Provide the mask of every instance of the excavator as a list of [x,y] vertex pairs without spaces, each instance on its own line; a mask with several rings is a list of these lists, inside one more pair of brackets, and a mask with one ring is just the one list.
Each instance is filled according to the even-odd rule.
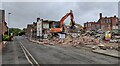
[[66,15],[61,18],[59,26],[61,27],[57,28],[52,28],[50,29],[50,33],[60,33],[64,32],[64,30],[63,23],[65,19],[69,16],[70,16],[70,20],[71,20],[70,24],[70,28],[72,29],[76,29],[75,28],[74,24],[75,26],[74,18],[72,10],[70,10],[70,12],[66,14]]

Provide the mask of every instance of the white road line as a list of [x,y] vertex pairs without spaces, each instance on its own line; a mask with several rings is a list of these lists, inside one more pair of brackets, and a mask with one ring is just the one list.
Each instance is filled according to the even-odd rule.
[[25,51],[21,45],[20,45],[25,55],[25,56],[30,64],[33,64],[28,57]]
[[[22,43],[20,41],[21,46],[24,48],[24,52],[25,51],[30,55],[33,60],[37,65],[38,66],[40,66],[38,63],[30,53]],[[27,58],[27,57],[26,56],[26,58]],[[33,63],[32,62],[32,64],[33,64]]]

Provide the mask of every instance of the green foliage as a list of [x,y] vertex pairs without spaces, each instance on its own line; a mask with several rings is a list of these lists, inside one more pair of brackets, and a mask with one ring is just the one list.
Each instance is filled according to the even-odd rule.
[[25,32],[23,30],[19,32],[19,36],[25,35]]
[[18,36],[19,34],[20,31],[21,33],[21,29],[17,28],[9,28],[10,33],[13,33],[15,35],[13,36]]
[[9,37],[6,33],[3,37],[3,40],[8,41],[11,39]]

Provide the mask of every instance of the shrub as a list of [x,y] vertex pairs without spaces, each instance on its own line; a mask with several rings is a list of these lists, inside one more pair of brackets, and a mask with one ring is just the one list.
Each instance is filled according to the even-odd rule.
[[9,36],[5,34],[3,37],[3,41],[9,41],[10,40]]

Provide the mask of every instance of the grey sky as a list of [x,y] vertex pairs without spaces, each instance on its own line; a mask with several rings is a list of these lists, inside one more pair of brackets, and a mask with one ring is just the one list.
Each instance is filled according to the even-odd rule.
[[[79,23],[79,24],[83,25],[84,22],[91,21],[97,21],[99,17],[99,13],[103,13],[103,16],[111,16],[118,15],[118,3],[116,2],[3,2],[2,4],[2,8],[6,10],[6,22],[7,20],[7,14],[8,12],[13,13],[10,16],[10,22],[9,26],[11,27],[15,27],[22,28],[26,27],[26,25],[31,23],[37,20],[35,19],[39,16],[40,18],[52,20],[57,20],[57,21],[61,19],[68,11],[69,13],[69,10],[73,10],[73,11],[75,18],[75,22]],[[65,23],[69,24],[70,20],[68,17],[66,21],[65,19]]]
[[3,2],[118,2],[120,0],[0,0]]

